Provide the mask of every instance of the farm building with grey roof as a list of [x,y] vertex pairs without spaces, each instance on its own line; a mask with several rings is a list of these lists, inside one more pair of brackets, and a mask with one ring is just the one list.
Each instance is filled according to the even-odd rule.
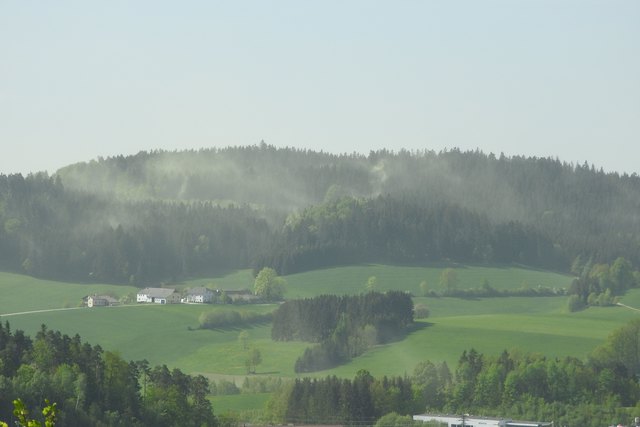
[[169,288],[155,288],[149,287],[141,290],[137,293],[137,297],[136,299],[138,303],[156,303],[161,304],[176,303],[180,303],[180,296],[176,293],[175,289]]

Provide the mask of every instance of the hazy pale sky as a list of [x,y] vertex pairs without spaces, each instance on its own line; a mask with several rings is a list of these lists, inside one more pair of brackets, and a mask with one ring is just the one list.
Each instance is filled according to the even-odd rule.
[[569,162],[589,162],[608,171],[640,172],[640,0],[608,0],[328,1],[194,1],[0,1],[0,173],[54,170],[68,164],[105,156],[155,149],[178,149],[266,143],[334,152],[367,152],[374,149],[480,149],[486,152],[558,157]]

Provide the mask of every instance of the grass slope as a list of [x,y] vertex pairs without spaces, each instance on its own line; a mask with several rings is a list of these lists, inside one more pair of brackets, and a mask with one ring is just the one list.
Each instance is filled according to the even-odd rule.
[[[565,297],[533,298],[495,298],[472,300],[449,298],[418,298],[414,301],[429,305],[432,315],[427,321],[421,321],[404,340],[377,347],[343,366],[316,374],[322,376],[329,374],[351,377],[361,368],[368,369],[375,375],[400,375],[411,372],[420,360],[447,361],[453,369],[461,352],[472,347],[489,355],[516,347],[526,351],[537,351],[552,356],[584,356],[597,345],[614,329],[637,316],[637,312],[618,307],[592,308],[579,313],[567,313]],[[198,326],[198,317],[203,311],[235,309],[265,312],[275,309],[275,305],[219,306],[197,305],[135,305],[130,306],[35,313],[5,317],[13,326],[34,334],[43,323],[69,334],[78,333],[87,341],[109,350],[117,350],[127,359],[147,359],[153,364],[166,364],[192,373],[244,375],[246,352],[237,341],[239,329],[212,330],[188,330]],[[366,265],[328,269],[288,276],[287,298],[332,293],[361,293],[368,277],[377,276],[379,290],[394,289],[417,291],[420,281],[427,280],[437,290],[439,274],[447,266],[415,267]],[[69,301],[75,302],[88,293],[113,291],[132,292],[130,287],[102,285],[81,285],[42,281],[23,276],[0,273],[0,291],[10,297],[0,300],[1,313],[36,309],[61,307]],[[494,288],[521,287],[523,282],[533,286],[566,287],[571,280],[568,276],[513,267],[497,268],[458,265],[459,287],[478,287],[486,277]],[[250,345],[261,349],[263,362],[258,368],[258,374],[294,376],[293,364],[309,343],[278,343],[270,340],[270,325],[257,325],[249,329]],[[224,273],[212,278],[187,281],[180,287],[208,285],[226,289],[249,288],[252,280],[249,270]],[[622,301],[638,307],[640,290],[633,290]]]
[[[7,317],[13,328],[21,328],[33,336],[44,322],[47,327],[71,335],[78,333],[83,339],[93,344],[100,344],[105,350],[117,350],[125,359],[138,360],[146,358],[152,364],[166,364],[171,367],[179,367],[187,372],[220,373],[235,375],[244,375],[247,350],[243,349],[238,341],[239,329],[197,330],[199,315],[204,311],[236,309],[240,310],[271,311],[276,306],[248,306],[242,307],[195,305],[166,305],[144,304],[129,306],[109,307],[38,313]],[[274,342],[270,339],[270,324],[247,328],[250,336],[249,345],[259,348],[263,356],[263,362],[259,367],[260,372],[286,376],[293,375],[293,362],[306,346],[303,342],[283,344]]]
[[264,407],[271,396],[271,393],[259,393],[257,394],[243,394],[220,396],[212,396],[210,399],[214,409],[214,413],[218,414],[233,413],[239,413]]
[[414,266],[393,266],[372,264],[324,269],[286,276],[288,284],[286,298],[310,297],[321,294],[353,294],[363,292],[368,278],[372,276],[376,276],[378,290],[393,290],[408,291],[416,295],[421,295],[420,284],[425,279],[430,289],[439,292],[444,289],[440,284],[440,276],[444,268],[452,268],[456,271],[459,281],[458,285],[459,289],[480,288],[485,278],[496,289],[513,289],[525,286],[534,287],[541,286],[553,288],[567,288],[572,280],[566,275],[511,266],[500,267],[468,266],[457,264],[447,264],[422,267]]
[[[444,298],[429,301],[434,315],[426,321],[417,322],[418,326],[402,341],[377,347],[347,364],[318,374],[323,375],[353,376],[360,369],[367,369],[374,375],[401,375],[412,372],[415,365],[422,360],[446,361],[453,370],[463,350],[472,348],[489,355],[497,355],[503,350],[519,349],[525,352],[537,352],[552,357],[574,356],[581,359],[603,342],[610,332],[632,319],[637,317],[639,313],[617,307],[591,308],[578,313],[570,313],[565,310],[566,298],[498,298],[473,301]],[[630,296],[637,299],[640,290],[634,290]]]
[[119,297],[137,292],[137,288],[130,286],[124,286],[101,284],[78,284],[38,279],[23,275],[0,272],[0,291],[2,296],[0,300],[0,316],[4,314],[36,310],[70,307],[77,307],[85,295],[109,293]]

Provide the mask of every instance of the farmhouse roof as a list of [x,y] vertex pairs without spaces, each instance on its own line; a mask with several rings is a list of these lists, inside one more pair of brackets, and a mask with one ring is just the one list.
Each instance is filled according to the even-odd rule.
[[212,290],[204,287],[195,287],[193,288],[192,288],[187,291],[187,295],[203,295],[208,294],[214,292]]
[[138,292],[139,295],[146,295],[153,298],[163,298],[167,297],[175,292],[175,289],[171,288],[155,288],[149,287],[145,288]]
[[117,303],[118,301],[118,300],[110,296],[104,295],[92,295],[91,298],[93,298],[95,302],[95,300],[100,299],[104,300],[111,304]]

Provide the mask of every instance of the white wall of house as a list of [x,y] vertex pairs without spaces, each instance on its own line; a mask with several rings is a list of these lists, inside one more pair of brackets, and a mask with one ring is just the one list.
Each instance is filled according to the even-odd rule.
[[180,295],[175,292],[175,291],[171,294],[167,296],[154,296],[154,291],[152,290],[147,293],[137,293],[136,298],[137,303],[156,303],[161,304],[172,303],[176,303],[180,302]]
[[87,300],[87,306],[91,308],[93,307],[100,306],[107,306],[108,302],[103,298],[96,297],[92,296],[89,296]]
[[213,291],[208,290],[203,293],[196,293],[188,294],[186,298],[187,302],[196,303],[209,303],[212,301],[213,297]]

